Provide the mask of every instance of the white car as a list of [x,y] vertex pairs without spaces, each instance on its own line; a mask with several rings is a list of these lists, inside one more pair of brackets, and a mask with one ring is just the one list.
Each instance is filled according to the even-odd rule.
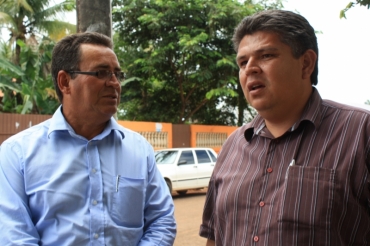
[[155,158],[159,169],[166,182],[170,192],[175,191],[181,195],[186,194],[187,190],[192,189],[201,189],[207,187],[216,162],[217,154],[213,149],[209,148],[172,148],[170,149],[165,149],[157,150],[155,154]]

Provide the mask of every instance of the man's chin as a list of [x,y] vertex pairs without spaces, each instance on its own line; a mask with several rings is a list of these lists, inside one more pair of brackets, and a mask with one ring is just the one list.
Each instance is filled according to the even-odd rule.
[[264,103],[262,101],[258,100],[254,100],[248,104],[250,104],[250,106],[251,106],[258,111],[263,109],[264,107]]
[[116,115],[117,111],[117,107],[114,107],[110,108],[106,108],[102,110],[101,111],[102,117],[105,117],[109,118]]
[[255,102],[250,104],[250,106],[251,106],[259,113],[264,112],[270,109],[270,107],[265,103],[267,102],[263,102],[261,101],[259,102]]

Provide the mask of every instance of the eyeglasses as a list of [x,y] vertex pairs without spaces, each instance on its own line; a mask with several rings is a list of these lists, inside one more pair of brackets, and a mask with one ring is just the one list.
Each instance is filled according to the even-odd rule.
[[103,80],[107,80],[111,78],[113,75],[114,74],[118,81],[122,82],[125,78],[125,74],[123,72],[119,71],[112,72],[109,70],[97,70],[99,71],[92,72],[74,71],[67,71],[68,73],[73,74],[80,74],[91,75]]

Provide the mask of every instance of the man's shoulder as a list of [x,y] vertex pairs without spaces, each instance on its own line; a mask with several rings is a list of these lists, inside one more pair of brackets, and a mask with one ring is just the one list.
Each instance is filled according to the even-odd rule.
[[325,106],[335,109],[347,111],[353,111],[370,115],[370,105],[362,104],[364,105],[358,104],[345,104],[330,100],[324,99],[322,103],[324,107]]
[[32,126],[13,135],[4,141],[3,144],[20,143],[28,143],[31,141],[36,141],[45,137],[47,137],[47,133],[49,128],[51,118],[36,125]]
[[364,108],[356,106],[344,104],[333,101],[327,100],[323,100],[322,105],[322,113],[317,121],[318,122],[316,129],[326,136],[326,131],[329,129],[335,129],[336,133],[343,134],[360,135],[366,138],[370,138],[370,111]]
[[370,120],[370,104],[367,108],[366,106],[368,105],[355,105],[345,104],[329,100],[323,100],[322,102],[322,106],[327,109],[328,114],[332,115],[332,112],[337,112],[341,114],[341,115],[345,115],[353,117],[368,118],[366,119]]

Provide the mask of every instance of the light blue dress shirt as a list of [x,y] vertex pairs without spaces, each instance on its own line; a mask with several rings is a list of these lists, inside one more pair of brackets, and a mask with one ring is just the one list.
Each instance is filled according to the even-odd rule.
[[53,245],[57,246],[68,245],[114,245],[118,246],[173,245],[176,232],[176,224],[174,218],[174,207],[172,198],[164,181],[156,166],[152,147],[142,136],[121,126],[112,118],[103,132],[90,141],[76,134],[64,118],[60,107],[50,119],[11,137],[2,144],[0,152],[0,245]]

